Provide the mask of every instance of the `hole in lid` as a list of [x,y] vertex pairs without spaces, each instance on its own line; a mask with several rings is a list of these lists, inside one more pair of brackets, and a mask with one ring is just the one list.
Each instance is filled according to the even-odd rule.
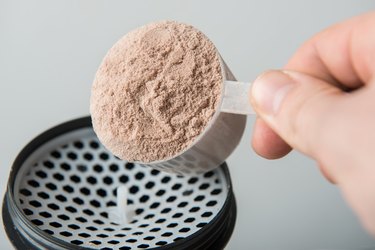
[[86,172],[87,170],[87,166],[85,165],[77,165],[77,170],[81,172]]
[[193,207],[188,211],[191,212],[196,212],[200,210],[200,207]]
[[107,176],[103,178],[103,182],[108,185],[112,184],[113,183],[113,179],[109,176]]
[[161,235],[161,236],[165,237],[169,237],[174,234],[171,232],[166,232]]
[[58,210],[61,208],[59,206],[53,203],[49,203],[47,206],[53,210]]
[[198,226],[196,227],[201,228],[203,227],[208,224],[204,222],[202,222],[196,225]]
[[23,211],[25,214],[26,215],[28,216],[33,214],[33,211],[29,210],[31,209],[24,208]]
[[96,163],[93,167],[94,171],[98,173],[101,173],[103,171],[103,167],[101,165],[97,164]]
[[159,172],[161,171],[154,169],[152,169],[150,173],[151,173],[151,175],[155,176],[161,173]]
[[154,222],[158,224],[165,222],[167,220],[163,218],[161,218],[157,220]]
[[196,220],[194,219],[196,218],[190,217],[184,220],[185,223],[190,223]]
[[90,216],[94,215],[94,212],[92,210],[88,209],[84,209],[83,212],[84,213]]
[[52,157],[53,157],[57,159],[61,158],[61,153],[55,150],[50,153]]
[[67,237],[73,236],[72,235],[72,233],[66,231],[62,231],[61,233],[60,231],[60,235]]
[[175,242],[181,240],[185,238],[182,237],[178,237],[174,239]]
[[166,191],[162,189],[161,189],[157,192],[156,193],[157,196],[161,196],[165,194]]
[[48,199],[50,197],[47,193],[43,192],[39,192],[38,195],[40,197],[43,199]]
[[91,176],[88,176],[90,177],[86,177],[88,178],[86,179],[88,183],[92,184],[93,185],[97,183],[97,179],[95,177]]
[[48,229],[44,229],[43,231],[50,235],[53,235],[54,233],[54,232]]
[[36,219],[34,219],[30,221],[32,222],[32,223],[37,226],[40,226],[44,224],[41,220]]
[[98,229],[96,227],[92,226],[89,226],[85,228],[88,230],[93,231],[97,231]]
[[120,247],[119,250],[131,250],[131,247],[123,246],[124,247]]
[[65,163],[61,163],[60,166],[63,170],[69,171],[71,168],[71,166],[69,164]]
[[88,188],[84,187],[80,189],[80,192],[85,195],[90,195],[91,192]]
[[206,206],[211,207],[216,205],[217,203],[217,201],[213,200],[209,201],[207,204],[206,202]]
[[120,242],[116,240],[107,241],[109,242],[107,243],[111,244],[115,245],[119,243]]
[[165,200],[168,202],[172,202],[176,200],[178,198],[175,196],[171,196],[167,198],[169,199]]
[[178,205],[178,207],[182,208],[188,205],[188,203],[186,202],[180,202]]
[[159,207],[160,203],[158,202],[153,202],[150,206],[151,209],[155,209],[155,208]]
[[179,218],[184,214],[180,213],[176,213],[171,217],[175,218]]
[[24,204],[24,201],[21,199],[19,199],[20,204]]
[[119,170],[119,166],[116,164],[113,163],[109,165],[109,167],[110,171],[115,172],[117,172]]
[[155,228],[153,228],[149,231],[152,232],[157,232],[161,230],[161,228],[157,227]]
[[45,211],[42,212],[40,212],[39,215],[45,218],[49,218],[53,216],[49,213]]
[[145,216],[144,219],[150,219],[156,216],[153,214],[149,214]]
[[30,206],[31,204],[32,206],[37,208],[42,206],[42,204],[36,200],[33,200],[29,202]]
[[40,170],[35,173],[38,177],[39,177],[43,179],[47,177],[47,174],[42,170]]
[[132,194],[136,194],[139,190],[138,186],[132,185],[134,186],[130,187],[129,192]]
[[98,219],[97,220],[93,220],[93,222],[99,225],[103,225],[104,223],[104,222]]
[[60,223],[56,222],[50,222],[49,225],[53,227],[58,228],[62,227],[62,225]]
[[74,188],[69,185],[65,185],[64,187],[63,185],[63,190],[64,190],[69,193],[73,193],[74,192]]
[[43,164],[46,168],[50,169],[54,168],[54,166],[53,162],[46,160],[48,161],[44,161]]
[[64,214],[61,214],[57,216],[59,218],[66,221],[71,219],[70,218],[70,217]]
[[95,207],[97,207],[97,208],[101,206],[101,203],[98,201],[94,199],[90,201],[90,204]]
[[134,168],[134,164],[129,162],[125,164],[125,168],[129,170],[132,170]]
[[73,152],[68,152],[67,155],[68,158],[72,160],[76,160],[77,158],[77,154]]
[[142,180],[144,177],[145,176],[144,173],[140,172],[139,171],[136,175],[135,173],[135,179],[140,180]]
[[198,180],[198,178],[196,177],[191,177],[188,181],[189,184],[195,184]]
[[101,152],[99,156],[100,158],[100,159],[104,160],[108,160],[109,159],[109,155],[107,153],[103,152],[102,153]]
[[199,195],[193,200],[196,201],[201,201],[206,197],[203,195]]
[[102,243],[100,241],[94,240],[89,242],[95,245],[99,245]]
[[97,194],[102,197],[106,197],[107,196],[107,192],[103,189],[101,188],[97,190]]
[[121,238],[126,236],[127,235],[123,234],[119,233],[121,234],[116,234],[113,236]]
[[89,161],[93,160],[93,158],[94,158],[92,154],[87,152],[88,153],[84,153],[83,157],[85,157],[83,158]]
[[77,217],[76,220],[83,223],[87,222],[87,220],[85,218],[81,217]]
[[79,183],[81,181],[80,177],[76,175],[71,175],[73,176],[70,176],[71,181],[76,182],[74,183]]
[[149,226],[149,224],[143,224],[139,225],[140,228],[144,228]]
[[205,212],[200,216],[205,217],[209,217],[214,213],[210,212]]
[[179,183],[177,183],[172,186],[172,190],[178,190],[183,186]]
[[84,233],[79,233],[78,236],[85,238],[87,238],[91,236],[90,234]]
[[217,195],[221,193],[222,191],[222,189],[215,189],[210,193],[213,195]]
[[177,226],[179,224],[175,223],[171,223],[166,226],[169,228],[173,228]]
[[67,200],[67,198],[63,195],[56,195],[55,198],[60,201],[62,202],[66,202]]
[[25,196],[30,196],[32,193],[27,189],[24,188],[20,190],[20,193]]
[[126,242],[133,243],[137,242],[137,240],[132,238],[127,240],[126,241]]
[[79,141],[75,141],[73,144],[75,148],[76,147],[77,149],[81,149],[85,146],[84,145],[83,143]]
[[199,188],[200,190],[204,190],[208,188],[210,185],[208,183],[204,183],[200,185]]
[[171,177],[167,176],[166,176],[162,178],[161,181],[161,182],[165,184],[166,183],[168,183],[171,179]]
[[142,195],[139,199],[140,202],[143,203],[147,202],[148,201],[150,197],[147,195]]
[[140,208],[139,208],[135,210],[136,215],[138,215],[144,212],[144,209]]
[[155,186],[155,183],[152,181],[150,181],[146,183],[145,186],[147,189],[150,189]]
[[204,176],[205,178],[209,178],[213,176],[214,174],[214,172],[213,171],[209,171],[205,173],[204,172]]
[[165,241],[159,241],[155,243],[155,244],[160,246],[165,245],[168,243]]
[[60,181],[64,180],[64,176],[59,173],[55,173],[53,176],[53,178],[59,181]]
[[122,175],[119,177],[119,181],[122,183],[127,183],[129,180],[128,176],[124,175]]
[[155,237],[153,236],[146,236],[148,237],[144,237],[143,239],[149,241],[155,239]]
[[100,215],[105,218],[108,218],[108,213],[106,212],[101,212]]
[[89,144],[91,148],[95,149],[99,148],[99,143],[95,142],[96,141],[91,141]]
[[110,201],[106,203],[106,206],[109,207],[116,206],[116,203],[114,201]]
[[179,232],[184,233],[191,231],[190,230],[190,228],[184,227],[185,228],[181,228],[179,231]]
[[39,187],[40,186],[39,182],[38,182],[34,180],[29,180],[28,183],[30,186],[35,187]]
[[78,240],[72,240],[71,243],[77,245],[81,245],[84,243],[82,241]]
[[57,186],[55,184],[51,183],[46,183],[45,186],[49,189],[53,191],[57,189]]
[[79,228],[81,227],[75,224],[69,224],[68,227],[75,230],[81,229]]
[[77,209],[71,206],[68,206],[64,209],[67,210],[68,212],[75,213],[77,212]]
[[164,214],[166,213],[169,213],[171,210],[171,208],[165,208],[160,212]]
[[115,229],[107,227],[108,228],[104,228],[105,232],[106,231],[112,232],[116,230]]
[[147,244],[140,244],[142,245],[138,245],[137,247],[142,249],[149,248],[149,245]]

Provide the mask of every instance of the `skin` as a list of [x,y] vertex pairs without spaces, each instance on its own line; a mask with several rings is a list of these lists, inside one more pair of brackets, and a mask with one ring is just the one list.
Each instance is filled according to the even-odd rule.
[[353,18],[328,28],[313,37],[302,45],[291,58],[283,70],[266,72],[256,79],[249,97],[252,104],[258,115],[252,139],[252,146],[259,155],[268,159],[276,159],[282,157],[295,149],[316,160],[319,167],[324,176],[340,188],[344,197],[358,216],[364,226],[375,237],[375,12],[370,12]]

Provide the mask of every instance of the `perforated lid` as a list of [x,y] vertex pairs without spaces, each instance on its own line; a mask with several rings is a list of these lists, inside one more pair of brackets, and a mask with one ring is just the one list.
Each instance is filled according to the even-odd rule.
[[[193,238],[206,230],[223,212],[223,208],[228,202],[228,194],[231,193],[229,176],[223,167],[203,174],[192,176],[179,176],[158,171],[141,165],[125,162],[113,156],[100,144],[91,127],[87,126],[72,130],[47,141],[34,150],[22,163],[14,177],[13,194],[15,208],[21,211],[20,216],[25,218],[25,223],[31,225],[32,231],[45,240],[53,242],[65,248],[84,247],[106,249],[140,249],[172,245],[187,238]],[[116,205],[116,189],[123,184],[128,190],[127,209],[128,222],[114,221],[109,211]]]

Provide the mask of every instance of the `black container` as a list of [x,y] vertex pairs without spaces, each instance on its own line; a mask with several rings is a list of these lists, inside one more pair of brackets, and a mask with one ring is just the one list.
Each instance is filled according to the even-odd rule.
[[[193,176],[179,176],[157,171],[141,165],[125,162],[110,154],[99,142],[92,129],[90,117],[84,117],[61,124],[39,135],[22,150],[13,163],[3,204],[2,215],[7,235],[16,249],[190,249],[223,249],[229,240],[234,228],[236,217],[236,205],[226,162],[213,171]],[[127,223],[113,220],[110,212],[116,204],[116,187],[123,185],[129,189],[127,200],[130,218]]]

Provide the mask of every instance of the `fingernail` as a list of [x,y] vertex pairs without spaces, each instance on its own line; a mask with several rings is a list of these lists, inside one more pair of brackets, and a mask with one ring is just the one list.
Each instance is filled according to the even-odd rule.
[[283,101],[285,97],[293,87],[295,83],[293,79],[289,75],[282,71],[275,70],[271,71],[268,71],[259,76],[254,82],[252,86],[251,93],[251,101],[255,109],[268,115],[276,115],[278,112]]

